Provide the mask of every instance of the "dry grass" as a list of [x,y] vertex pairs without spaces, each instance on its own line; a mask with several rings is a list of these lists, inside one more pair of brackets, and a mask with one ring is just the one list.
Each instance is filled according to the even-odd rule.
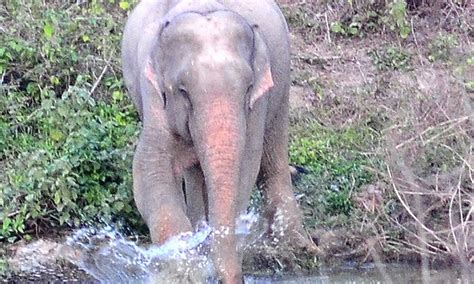
[[[336,3],[324,1],[280,1],[289,15],[294,49],[293,62],[297,94],[304,95],[303,102],[299,101],[298,106],[313,114],[319,122],[328,127],[338,129],[362,124],[369,125],[380,134],[380,144],[368,146],[364,154],[380,159],[369,169],[376,177],[376,182],[357,189],[352,196],[356,208],[342,227],[319,228],[312,233],[321,245],[323,260],[347,259],[380,263],[389,260],[401,260],[420,261],[424,268],[436,263],[459,264],[469,268],[474,262],[474,146],[474,102],[472,93],[464,86],[474,75],[474,66],[465,62],[474,55],[472,41],[474,12],[472,3],[440,0],[435,2],[411,1],[408,20],[412,32],[405,41],[382,26],[376,34],[366,33],[361,37],[342,37],[330,32],[329,27],[333,21],[349,21],[342,15],[354,15],[367,9],[366,1],[356,1],[353,7],[342,1]],[[408,53],[411,57],[409,70],[380,71],[372,62],[369,52],[387,45],[394,46]],[[443,33],[451,35],[457,39],[440,45]],[[437,52],[447,57],[443,60],[434,60],[429,56]]]

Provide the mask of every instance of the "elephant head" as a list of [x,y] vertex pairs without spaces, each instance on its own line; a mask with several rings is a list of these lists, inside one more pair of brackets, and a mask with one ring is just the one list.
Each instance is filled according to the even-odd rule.
[[[209,222],[216,232],[213,243],[214,259],[218,270],[231,267],[241,268],[237,253],[234,233],[239,189],[239,174],[242,167],[242,156],[246,141],[247,119],[254,106],[267,95],[273,83],[267,47],[258,31],[258,27],[250,25],[245,19],[233,12],[221,10],[208,13],[181,13],[164,22],[150,57],[145,68],[145,76],[154,90],[156,108],[163,108],[171,132],[193,146],[204,174],[208,197],[208,215]],[[233,271],[226,271],[231,277]]]

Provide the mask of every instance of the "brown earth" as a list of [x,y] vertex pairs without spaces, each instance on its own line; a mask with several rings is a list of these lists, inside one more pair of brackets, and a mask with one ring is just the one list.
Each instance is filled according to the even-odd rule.
[[[474,132],[474,90],[467,85],[474,83],[473,7],[443,6],[439,11],[430,6],[420,6],[418,10],[411,11],[411,32],[407,39],[402,39],[394,32],[381,27],[376,33],[362,32],[357,36],[342,36],[328,31],[331,22],[343,19],[349,8],[328,4],[323,1],[295,1],[281,0],[280,3],[289,21],[292,45],[293,85],[291,89],[291,108],[296,120],[303,114],[311,114],[321,125],[334,129],[364,125],[369,125],[381,135],[380,144],[366,150],[368,154],[381,156],[386,167],[371,169],[380,177],[378,182],[359,189],[352,199],[363,219],[353,218],[352,225],[335,228],[320,227],[311,232],[321,246],[320,260],[327,261],[348,259],[362,262],[369,261],[405,260],[447,264],[454,263],[472,264],[474,260],[473,200],[474,166],[473,144]],[[393,68],[387,67],[395,60],[391,57],[376,61],[374,53],[381,54],[391,48],[410,57],[407,64],[401,63]],[[454,209],[448,205],[455,199],[466,206],[457,213],[463,216],[452,223]],[[403,207],[396,219],[386,213],[387,205],[396,203]],[[435,166],[444,163],[455,155],[462,161],[451,168],[440,169]],[[438,43],[451,36],[456,39],[446,47]],[[444,153],[434,149],[444,148],[451,152],[445,156],[430,156]],[[402,230],[404,237],[391,237],[392,232]],[[372,226],[372,230],[362,229]]]

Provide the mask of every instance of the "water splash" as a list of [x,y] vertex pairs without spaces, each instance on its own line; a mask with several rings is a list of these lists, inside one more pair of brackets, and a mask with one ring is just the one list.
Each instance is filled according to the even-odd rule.
[[[129,240],[111,226],[107,226],[101,229],[87,228],[78,230],[71,236],[67,238],[66,245],[75,252],[67,259],[101,282],[106,283],[123,283],[127,282],[142,283],[201,283],[210,282],[215,273],[209,254],[210,249],[209,242],[213,234],[218,234],[203,222],[194,233],[190,232],[173,237],[161,246],[141,246],[134,242]],[[244,252],[263,235],[265,229],[259,219],[258,213],[252,212],[240,216],[236,223],[236,231],[239,251]]]

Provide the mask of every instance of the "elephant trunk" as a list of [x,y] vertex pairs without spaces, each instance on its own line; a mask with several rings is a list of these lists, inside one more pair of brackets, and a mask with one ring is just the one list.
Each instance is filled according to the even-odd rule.
[[193,137],[195,141],[199,141],[196,146],[200,162],[204,173],[206,185],[208,192],[209,222],[215,233],[213,238],[214,260],[217,270],[224,282],[235,280],[240,277],[241,269],[240,259],[236,250],[235,226],[237,211],[237,205],[239,197],[240,170],[245,140],[246,125],[243,111],[241,106],[232,103],[225,99],[221,99],[207,105],[206,110],[199,112],[202,117],[196,118],[196,122],[201,126],[193,136],[199,135],[199,137]]

